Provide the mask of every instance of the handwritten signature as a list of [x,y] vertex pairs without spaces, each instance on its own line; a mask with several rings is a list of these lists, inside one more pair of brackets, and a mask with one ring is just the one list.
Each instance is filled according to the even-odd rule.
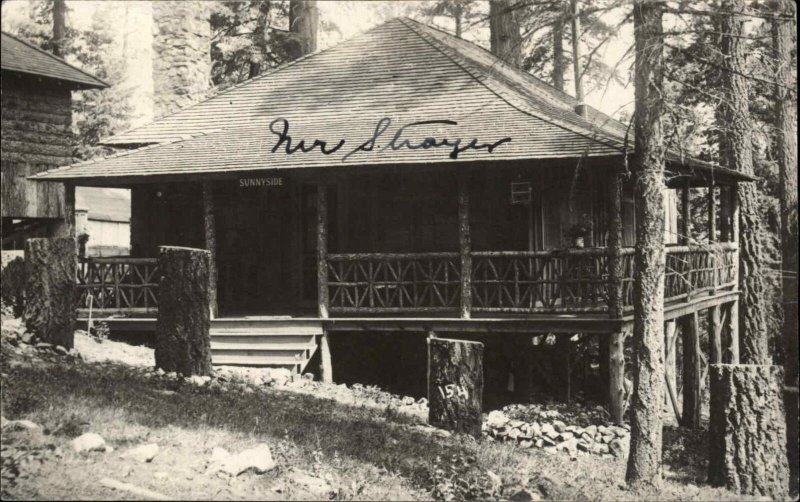
[[[396,150],[404,149],[415,150],[445,147],[451,148],[449,155],[450,159],[457,159],[459,154],[468,150],[486,150],[491,154],[498,146],[511,141],[511,137],[506,137],[492,143],[478,143],[478,139],[474,138],[462,146],[463,138],[450,139],[446,138],[438,139],[431,137],[412,140],[407,137],[413,135],[412,127],[430,125],[458,125],[456,121],[446,120],[432,120],[412,122],[398,128],[390,140],[381,147],[378,141],[384,134],[391,124],[391,118],[382,118],[378,122],[371,137],[344,155],[342,159],[343,162],[353,155],[359,152],[371,152],[377,148],[381,151],[389,149]],[[289,134],[289,121],[284,118],[279,118],[272,121],[269,126],[270,131],[277,136],[277,141],[272,149],[272,153],[277,153],[283,146],[286,154],[290,155],[298,152],[307,153],[317,148],[325,155],[330,155],[335,153],[345,146],[345,139],[341,139],[331,147],[326,141],[315,139],[309,146],[304,138],[293,144],[293,139]]]

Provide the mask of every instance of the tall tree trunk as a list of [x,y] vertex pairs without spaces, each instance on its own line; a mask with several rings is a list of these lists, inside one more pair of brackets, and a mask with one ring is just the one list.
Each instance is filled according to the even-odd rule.
[[293,60],[313,52],[317,50],[317,41],[318,19],[319,15],[316,0],[291,0],[289,8],[289,29],[291,36],[287,48],[288,55]]
[[[764,315],[768,308],[766,304],[763,265],[764,259],[762,237],[763,221],[760,214],[758,189],[754,183],[740,183],[737,188],[739,200],[739,220],[740,224],[739,241],[739,288],[741,292],[740,311],[740,356],[742,364],[770,364],[767,334]],[[748,175],[753,175],[752,136],[745,62],[745,50],[743,27],[744,17],[733,14],[722,14],[721,21],[722,82],[724,97],[722,104],[725,129],[722,150],[726,166]],[[739,12],[746,10],[745,0],[722,0],[722,13]]]
[[626,478],[632,486],[658,486],[661,481],[662,430],[661,410],[663,399],[663,349],[664,327],[663,304],[665,260],[664,243],[664,151],[662,126],[660,118],[663,114],[663,52],[664,38],[662,25],[663,3],[646,0],[638,0],[634,3],[635,63],[635,153],[636,236],[634,290],[634,390],[631,408],[631,442]]
[[489,0],[490,11],[489,15],[490,27],[490,49],[493,54],[508,64],[519,66],[521,59],[521,42],[520,27],[517,12],[518,8],[512,0]]
[[[796,26],[796,5],[788,0],[777,0],[775,4],[776,14],[794,17],[793,21],[775,19],[772,24],[773,56],[776,65],[775,70],[776,85],[774,90],[776,143],[775,150],[779,168],[780,203],[781,217],[783,315],[782,335],[785,342],[785,384],[796,389],[798,385],[798,288],[797,278],[798,270],[798,225],[796,111],[789,90],[795,87],[791,74],[792,60],[793,31]],[[790,455],[791,478],[792,490],[798,490],[798,393],[794,392],[787,392],[785,405],[787,417],[787,444]]]
[[553,86],[559,90],[564,92],[564,79],[566,64],[563,47],[564,27],[564,22],[563,11],[559,11],[557,19],[553,26],[553,71],[552,76]]
[[573,59],[573,70],[575,94],[575,98],[579,103],[577,111],[579,114],[585,117],[586,113],[584,102],[584,95],[582,83],[582,77],[583,69],[581,61],[580,33],[581,29],[578,0],[570,0],[571,28],[571,36]]
[[66,39],[66,15],[67,9],[65,0],[53,0],[53,14],[52,52],[57,56],[62,57],[64,54],[64,46]]

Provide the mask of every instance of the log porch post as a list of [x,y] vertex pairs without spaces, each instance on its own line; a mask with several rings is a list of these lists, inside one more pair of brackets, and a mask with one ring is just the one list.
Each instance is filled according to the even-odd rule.
[[621,266],[622,222],[622,182],[619,171],[612,169],[607,189],[609,202],[608,213],[609,226],[607,244],[609,254],[607,263],[608,269],[608,305],[610,317],[619,319],[623,314],[623,303],[621,279],[622,273]]
[[218,317],[218,305],[217,292],[218,276],[216,258],[216,242],[215,209],[213,185],[208,181],[202,182],[202,192],[204,225],[205,247],[210,252],[209,267],[209,299],[212,318]]
[[328,275],[327,260],[328,232],[328,218],[327,187],[321,180],[317,187],[317,246],[318,292],[318,313],[320,318],[325,319],[329,317]]
[[461,274],[460,318],[467,319],[471,317],[472,300],[471,281],[472,266],[471,255],[471,242],[469,216],[469,176],[465,173],[458,173],[457,177],[458,181],[458,207],[459,243]]
[[690,194],[689,181],[687,178],[681,190],[681,209],[682,221],[681,234],[679,237],[679,244],[684,245],[689,244],[689,236],[690,230],[689,223],[690,217],[689,194]]
[[716,188],[712,180],[708,185],[707,204],[708,220],[707,225],[708,239],[709,243],[716,242],[716,231],[717,227],[716,222],[716,207],[715,194]]

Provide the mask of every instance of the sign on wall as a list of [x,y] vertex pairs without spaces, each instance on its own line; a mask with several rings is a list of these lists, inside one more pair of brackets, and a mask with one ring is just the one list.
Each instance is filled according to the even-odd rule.
[[283,177],[253,177],[251,178],[240,178],[238,187],[242,188],[263,187],[281,187],[285,185],[285,181]]

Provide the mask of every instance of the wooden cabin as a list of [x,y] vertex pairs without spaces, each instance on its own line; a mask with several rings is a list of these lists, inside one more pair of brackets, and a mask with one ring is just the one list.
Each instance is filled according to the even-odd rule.
[[60,184],[31,182],[27,177],[55,167],[72,163],[74,142],[71,129],[71,91],[106,88],[107,84],[59,58],[3,32],[1,64],[2,68],[2,147],[2,249],[22,249],[25,238],[54,236],[64,232],[65,210],[64,190]]
[[[438,332],[452,337],[482,334],[502,342],[504,336],[523,336],[585,333],[603,336],[617,371],[609,384],[616,391],[621,385],[621,340],[632,324],[635,202],[627,165],[632,148],[628,126],[586,106],[580,114],[576,100],[466,41],[408,19],[395,19],[331,48],[306,56],[149,124],[108,139],[106,144],[128,149],[117,155],[50,171],[35,179],[75,185],[122,187],[132,189],[131,257],[83,262],[80,288],[94,298],[96,310],[153,316],[157,309],[157,258],[159,245],[176,245],[210,249],[215,269],[211,356],[215,364],[289,364],[301,371],[320,340],[341,332]],[[664,183],[668,210],[665,307],[667,322],[708,309],[727,308],[727,320],[735,317],[737,297],[736,183],[750,179],[729,169],[670,153]],[[708,188],[709,225],[703,241],[691,240],[686,231],[689,189]],[[299,352],[270,345],[300,333]]]

